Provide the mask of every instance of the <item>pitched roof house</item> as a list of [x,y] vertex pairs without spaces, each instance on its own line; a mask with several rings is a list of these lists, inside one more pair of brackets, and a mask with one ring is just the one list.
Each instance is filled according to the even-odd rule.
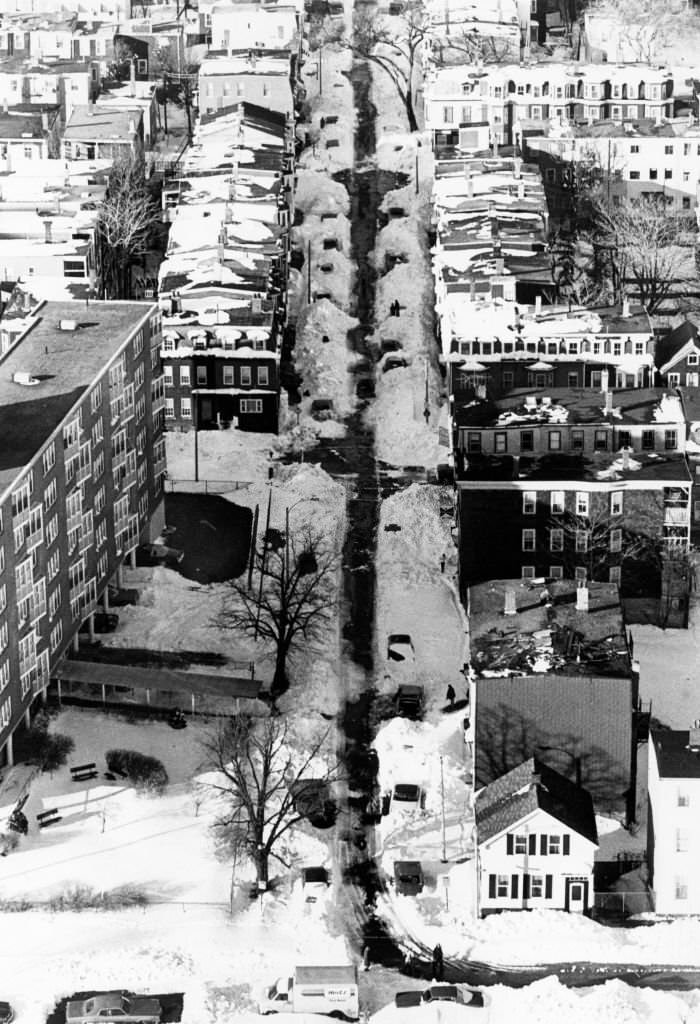
[[592,798],[587,790],[573,783],[538,759],[531,757],[478,792],[475,803],[477,885],[479,913],[483,915],[499,910],[552,909],[586,913],[593,903],[593,864],[597,835]]

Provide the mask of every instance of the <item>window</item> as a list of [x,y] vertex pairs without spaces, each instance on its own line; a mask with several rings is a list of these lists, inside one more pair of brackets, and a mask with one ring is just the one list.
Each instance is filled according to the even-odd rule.
[[499,431],[494,433],[494,449],[496,453],[505,453],[507,450],[507,433],[503,431]]
[[622,529],[614,529],[610,531],[610,552],[620,552],[622,547]]
[[561,431],[548,431],[548,447],[550,451],[557,451],[561,450]]
[[43,471],[45,475],[48,473],[55,464],[55,444],[51,443],[43,453],[42,458]]
[[498,875],[496,882],[496,895],[499,897],[509,897],[509,875]]
[[179,378],[181,386],[190,386],[191,381],[190,376],[190,367],[181,366],[179,370]]
[[104,472],[104,452],[99,452],[93,463],[93,480],[97,481]]
[[683,853],[688,852],[689,842],[689,836],[687,828],[676,828],[676,852]]
[[580,566],[576,566],[574,572],[574,577],[576,582],[586,583],[587,578],[587,568]]
[[610,513],[614,516],[621,515],[623,511],[623,492],[619,491],[613,491],[610,496]]
[[675,882],[675,896],[676,900],[688,900],[688,888],[686,879],[682,877],[676,877]]
[[234,386],[234,366],[231,364],[225,364],[223,367],[223,386]]
[[47,573],[49,580],[54,579],[58,574],[60,570],[60,552],[58,548],[48,560],[47,567]]
[[575,537],[575,549],[577,553],[586,553],[588,550],[588,542],[589,534],[587,530],[577,530]]
[[604,429],[596,429],[594,436],[594,449],[597,451],[606,451],[608,447],[608,431]]
[[468,432],[467,437],[467,451],[472,454],[481,453],[481,436],[479,432]]
[[0,707],[0,729],[8,728],[11,718],[11,697],[8,697]]
[[674,429],[666,429],[665,432],[665,450],[675,450],[677,446],[677,431]]
[[134,375],[134,385],[135,391],[142,387],[144,382],[145,376],[145,371],[144,366],[141,362],[136,368]]
[[617,436],[617,444],[618,450],[622,448],[632,448],[631,432],[626,430],[619,430]]
[[55,653],[60,646],[63,633],[62,622],[59,620],[51,631],[50,636],[50,644],[51,652]]
[[243,414],[249,413],[250,414],[260,414],[263,410],[263,404],[262,399],[240,399],[240,413]]
[[565,506],[565,491],[551,491],[551,510],[552,514],[560,514],[564,512]]
[[687,354],[687,365],[691,366],[698,366],[699,356],[697,352]]
[[174,399],[172,398],[166,397],[164,406],[165,418],[170,419],[175,417],[174,404]]
[[561,853],[561,837],[558,835],[548,835],[548,853],[551,855],[557,855]]
[[642,451],[653,451],[655,447],[655,432],[652,430],[644,430],[642,433]]
[[534,529],[522,529],[522,551],[534,552],[535,548],[536,532]]
[[137,356],[142,352],[143,348],[144,341],[143,336],[143,331],[139,330],[133,339],[133,351],[135,356]]
[[550,578],[554,580],[558,580],[563,579],[563,567],[560,565],[550,565],[549,570],[549,574]]
[[90,396],[91,411],[94,415],[99,411],[102,401],[102,384],[98,383],[93,389]]
[[535,567],[531,565],[523,565],[521,568],[521,577],[523,580],[532,579],[535,577]]
[[664,148],[664,151],[665,155],[673,155],[674,149],[673,145],[671,144],[666,144]]
[[206,365],[198,365],[196,368],[196,382],[197,386],[206,386],[208,382],[208,369]]
[[180,401],[180,413],[182,418],[190,419],[192,415],[191,399],[186,397],[182,397]]
[[573,429],[571,432],[571,442],[572,450],[577,451],[582,451],[584,448],[584,434],[583,430],[577,429]]
[[54,505],[57,499],[57,482],[55,478],[50,481],[49,486],[45,489],[44,500],[44,509],[47,511]]
[[95,422],[92,429],[91,437],[93,448],[97,447],[103,440],[104,435],[103,432],[103,421],[100,419]]
[[103,521],[98,523],[96,531],[96,547],[98,550],[107,542],[107,532],[106,523]]
[[536,491],[525,491],[523,494],[523,504],[522,509],[523,515],[533,515],[536,513],[537,493]]
[[445,124],[452,124],[454,114],[452,106],[443,106],[443,120]]
[[541,898],[543,894],[543,876],[534,874],[530,876],[530,898]]
[[687,792],[679,789],[677,792],[677,806],[682,807],[687,807],[690,805],[690,801],[689,796]]
[[576,514],[579,515],[588,516],[589,512],[589,492],[576,492]]
[[639,180],[640,178],[640,172],[637,170],[631,170],[630,173],[630,180]]
[[682,208],[685,210],[689,210],[691,206],[690,197],[686,196],[682,197]]
[[10,668],[9,661],[4,661],[0,667],[0,693],[8,686],[10,679]]
[[103,484],[96,493],[94,499],[94,512],[96,516],[99,516],[103,511],[105,504],[105,488]]
[[668,180],[671,179],[673,174],[672,169],[666,168],[664,171],[664,180]]
[[649,180],[657,180],[658,176],[658,172],[655,168],[649,170]]
[[514,835],[514,854],[527,854],[527,835]]
[[240,365],[240,382],[241,386],[250,386],[252,382],[252,370],[251,366],[245,365]]
[[167,387],[173,387],[173,369],[172,365],[164,365],[163,370],[164,385]]
[[269,386],[269,367],[262,365],[257,366],[257,382],[259,386]]
[[46,523],[46,543],[47,547],[51,546],[57,538],[58,534],[58,515],[56,514]]
[[609,569],[609,582],[619,586],[621,581],[621,566],[611,566]]
[[547,168],[545,172],[545,179],[548,184],[554,184],[556,179],[556,170],[553,168]]
[[520,431],[520,448],[521,452],[532,452],[534,449],[534,431]]

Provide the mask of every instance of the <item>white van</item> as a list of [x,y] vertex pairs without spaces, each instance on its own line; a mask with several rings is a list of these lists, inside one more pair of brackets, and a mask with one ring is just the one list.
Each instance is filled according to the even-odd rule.
[[359,997],[357,967],[352,965],[337,966],[306,966],[296,967],[293,976],[280,978],[264,993],[259,1005],[259,1013],[266,1014],[285,1012],[321,1014],[355,1022],[359,1017]]

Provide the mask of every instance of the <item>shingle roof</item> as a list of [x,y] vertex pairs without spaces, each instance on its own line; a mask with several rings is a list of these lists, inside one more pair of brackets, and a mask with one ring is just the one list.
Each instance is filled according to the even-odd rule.
[[667,335],[657,341],[655,356],[655,363],[658,369],[665,365],[687,342],[691,340],[696,342],[698,337],[698,328],[690,321],[686,320]]
[[515,824],[539,808],[566,826],[597,845],[597,832],[592,798],[587,790],[572,783],[565,777],[533,757],[491,783],[477,794],[475,808],[478,842],[482,843]]
[[660,778],[700,778],[700,753],[689,748],[689,730],[655,730],[650,734],[656,755]]

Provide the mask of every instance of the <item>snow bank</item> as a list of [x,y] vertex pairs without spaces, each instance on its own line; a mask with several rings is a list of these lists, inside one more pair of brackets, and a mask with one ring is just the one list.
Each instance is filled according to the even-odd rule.
[[350,203],[347,191],[341,184],[335,181],[326,174],[307,168],[302,168],[297,175],[297,182],[294,193],[294,199],[295,207],[301,210],[306,217],[313,215],[319,217],[325,214],[348,215],[350,208]]
[[[198,431],[197,437],[200,479],[214,482],[237,481],[259,481],[267,476],[269,457],[274,446],[275,436],[268,433],[258,433],[231,429]],[[179,481],[194,481],[194,432],[177,432],[169,431],[165,433],[166,455],[169,479]]]
[[429,369],[429,403],[430,419],[427,424],[424,417],[425,401],[425,363],[421,358],[408,367],[394,369],[378,377],[375,400],[366,412],[367,421],[374,426],[377,458],[392,466],[422,466],[433,470],[444,458],[444,452],[438,442],[437,424],[439,401],[435,373]]
[[[356,359],[347,346],[347,332],[358,324],[357,319],[345,313],[327,299],[322,299],[304,308],[297,324],[297,335],[295,351],[295,364],[303,379],[303,389],[309,391],[312,397],[332,398],[334,405],[334,418],[343,417],[352,411],[355,401],[349,386],[348,368]],[[328,342],[321,341],[324,336],[328,337]]]
[[[309,55],[302,69],[302,76],[311,112],[311,124],[308,129],[308,140],[311,144],[301,153],[297,167],[332,173],[352,166],[354,157],[354,136],[353,131],[356,118],[352,86],[348,76],[352,63],[352,55],[348,49],[329,44],[324,46],[321,54],[317,51]],[[322,63],[321,74],[319,82],[319,59]],[[329,117],[336,120],[332,124],[327,122]],[[323,90],[319,95],[319,83]]]

